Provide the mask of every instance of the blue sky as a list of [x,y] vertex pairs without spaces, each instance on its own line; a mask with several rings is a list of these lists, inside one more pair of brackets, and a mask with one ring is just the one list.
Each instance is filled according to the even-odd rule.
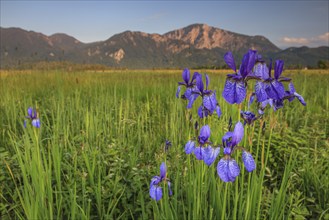
[[312,47],[328,45],[329,31],[329,4],[329,0],[315,1],[288,1],[284,0],[272,1],[170,1],[61,1],[55,1],[1,0],[0,8],[1,16],[0,23],[1,27],[19,27],[27,30],[31,30],[49,35],[56,33],[65,33],[74,37],[83,42],[91,42],[105,40],[117,33],[128,30],[162,34],[172,30],[184,27],[194,23],[205,23],[211,26],[247,35],[262,35],[266,37],[279,47],[298,46],[304,45]]

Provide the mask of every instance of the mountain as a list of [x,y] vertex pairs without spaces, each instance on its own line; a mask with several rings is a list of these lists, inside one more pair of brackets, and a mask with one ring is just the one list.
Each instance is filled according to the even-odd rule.
[[66,61],[80,63],[101,64],[114,67],[141,68],[170,68],[223,66],[225,64],[223,58],[224,54],[229,50],[233,52],[237,59],[241,59],[244,53],[250,48],[255,49],[261,53],[265,59],[270,58],[277,58],[284,59],[287,65],[316,66],[319,60],[329,60],[329,47],[309,48],[305,47],[295,48],[294,47],[281,50],[264,36],[249,36],[220,29],[203,24],[194,24],[184,28],[171,31],[162,35],[139,32],[126,31],[115,35],[106,40],[92,43],[83,43],[71,36],[64,34],[56,34],[49,36],[32,31],[28,31],[18,28],[0,28],[1,36],[1,42],[0,54],[1,68],[16,67],[24,63],[30,63],[44,61]]
[[1,68],[8,66],[16,65],[27,62],[34,62],[47,60],[57,60],[56,56],[63,55],[65,51],[71,52],[85,45],[76,39],[70,36],[63,34],[56,34],[49,37],[43,34],[32,31],[28,31],[18,28],[0,28],[0,39]]
[[281,50],[263,36],[249,36],[236,33],[209,26],[205,24],[194,24],[181,29],[176,30],[169,32],[163,35],[171,39],[181,40],[195,46],[198,49],[208,49],[221,48],[225,50],[236,51],[241,51],[243,52],[251,48],[258,50],[262,50],[262,52],[277,52]]

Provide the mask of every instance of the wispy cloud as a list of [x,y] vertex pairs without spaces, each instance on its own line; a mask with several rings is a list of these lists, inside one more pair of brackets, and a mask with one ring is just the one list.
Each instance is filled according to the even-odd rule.
[[327,45],[325,46],[329,46],[329,32],[324,33],[324,34],[308,38],[304,38],[288,37],[287,36],[283,37],[280,41],[283,45],[290,46],[309,46],[313,47]]

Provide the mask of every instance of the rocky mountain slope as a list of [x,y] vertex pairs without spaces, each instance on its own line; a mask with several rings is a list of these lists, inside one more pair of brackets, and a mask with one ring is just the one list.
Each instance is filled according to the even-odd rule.
[[52,61],[66,61],[78,63],[84,63],[101,64],[114,67],[141,68],[175,68],[209,66],[207,67],[224,65],[223,56],[226,51],[231,50],[239,59],[250,48],[258,50],[265,57],[280,58],[285,60],[287,65],[315,66],[319,60],[329,60],[329,47],[310,48],[304,47],[281,50],[264,36],[249,36],[232,32],[209,26],[205,24],[194,24],[183,28],[171,31],[162,35],[128,31],[121,33],[115,35],[106,40],[87,44],[65,34],[56,34],[49,36],[39,33],[16,28],[1,28],[1,42],[0,54],[1,68],[13,67],[29,62]]

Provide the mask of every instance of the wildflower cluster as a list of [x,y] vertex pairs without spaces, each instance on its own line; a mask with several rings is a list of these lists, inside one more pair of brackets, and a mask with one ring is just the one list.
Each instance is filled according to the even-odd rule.
[[[250,172],[256,169],[256,164],[252,154],[243,147],[239,145],[243,138],[244,134],[244,127],[251,124],[263,116],[268,105],[272,107],[275,111],[284,106],[284,100],[293,101],[296,97],[302,105],[306,105],[306,103],[301,95],[296,92],[291,79],[281,76],[284,64],[283,60],[276,60],[274,64],[274,76],[271,75],[272,61],[267,65],[260,54],[253,50],[249,50],[243,57],[239,70],[237,69],[232,52],[227,52],[224,56],[225,63],[235,72],[227,75],[222,95],[226,102],[230,104],[241,104],[246,100],[248,84],[249,80],[255,80],[255,85],[248,102],[248,107],[246,111],[241,110],[240,115],[244,122],[237,121],[232,131],[232,120],[230,116],[228,131],[223,135],[221,144],[215,145],[210,140],[211,131],[209,125],[204,124],[199,131],[197,121],[195,126],[198,136],[187,141],[185,145],[185,154],[194,154],[197,160],[202,160],[206,165],[211,166],[216,160],[222,148],[224,154],[217,164],[217,173],[220,179],[225,182],[234,182],[236,178],[240,173],[240,168],[237,162],[232,155],[238,150],[242,150],[242,161],[246,170]],[[186,68],[182,73],[183,82],[178,82],[178,86],[175,97],[187,100],[187,109],[191,109],[198,99],[202,99],[197,111],[198,118],[206,118],[212,116],[215,111],[219,119],[222,113],[216,97],[216,90],[209,89],[210,79],[206,73],[203,80],[202,74],[195,72],[191,78],[190,70]],[[150,197],[157,201],[163,197],[161,183],[167,183],[170,196],[172,193],[171,188],[171,183],[167,178],[167,169],[165,163],[162,163],[160,167],[160,176],[154,176],[151,181],[150,186]],[[251,111],[250,106],[255,102],[258,109],[256,114]],[[165,148],[166,153],[171,145],[170,141],[166,140]],[[289,82],[288,90],[285,90],[284,82]]]
[[[237,122],[232,132],[232,121],[230,117],[229,130],[222,138],[222,143],[216,146],[209,140],[210,136],[210,129],[209,125],[204,125],[200,130],[199,137],[189,140],[185,145],[185,154],[194,154],[197,160],[202,160],[209,166],[214,163],[222,147],[223,149],[223,156],[219,161],[217,165],[217,171],[219,178],[225,182],[233,182],[240,173],[240,168],[236,161],[233,159],[232,154],[237,150],[242,150],[242,160],[245,168],[248,172],[252,172],[256,168],[256,164],[252,155],[243,146],[238,146],[242,139],[244,134],[244,126],[249,125],[261,117],[265,112],[266,105],[270,105],[275,111],[283,107],[285,99],[292,101],[296,98],[304,105],[306,104],[302,96],[296,92],[290,78],[282,77],[284,63],[281,59],[276,61],[274,67],[274,77],[271,76],[272,62],[267,66],[261,55],[254,50],[249,50],[243,57],[239,70],[237,70],[234,58],[232,52],[227,52],[224,57],[225,62],[235,72],[227,75],[222,96],[228,104],[239,104],[246,100],[247,94],[248,80],[255,80],[255,86],[248,103],[248,109],[239,113],[245,123]],[[198,109],[198,116],[201,118],[211,116],[216,109],[218,117],[221,117],[221,110],[217,101],[216,92],[208,89],[210,81],[209,76],[205,74],[205,89],[201,73],[195,72],[190,81],[190,70],[184,69],[182,76],[184,82],[179,82],[175,97],[184,99],[188,101],[187,108],[191,109],[198,97],[201,97],[202,102]],[[255,102],[257,103],[258,113],[257,115],[250,110],[250,106]],[[289,90],[286,92],[283,82],[289,82]],[[182,96],[180,97],[182,86],[186,88]]]

